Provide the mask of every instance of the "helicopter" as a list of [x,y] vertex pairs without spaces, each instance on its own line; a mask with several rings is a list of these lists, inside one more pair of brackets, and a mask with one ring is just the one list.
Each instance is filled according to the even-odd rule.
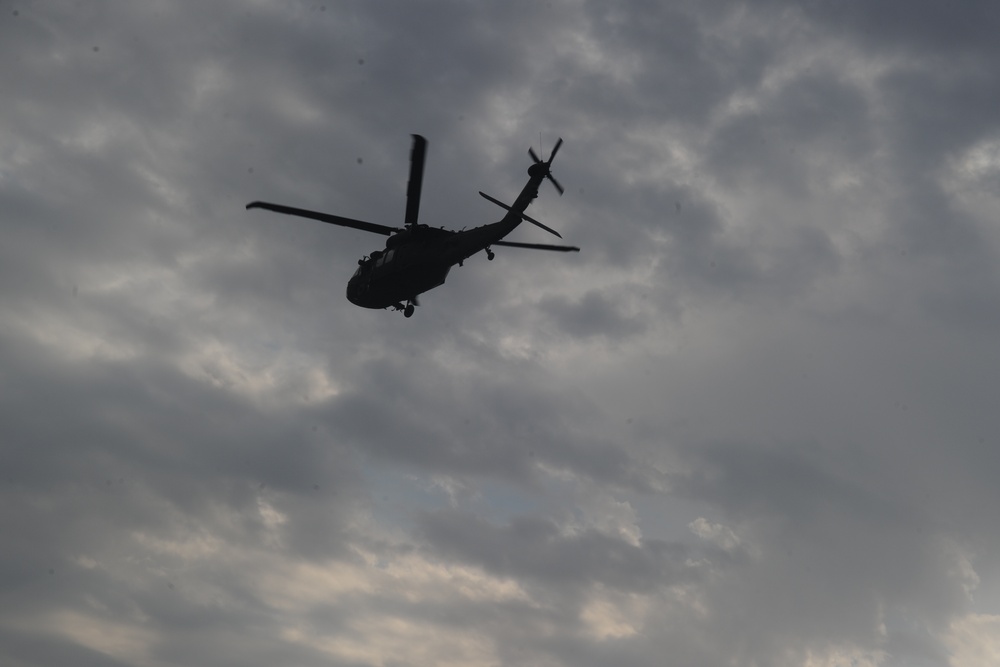
[[358,268],[347,283],[346,296],[351,303],[364,308],[401,310],[407,319],[412,316],[420,294],[443,285],[453,265],[462,266],[465,259],[483,250],[491,262],[496,257],[492,248],[498,246],[578,253],[579,248],[574,246],[513,242],[502,240],[524,220],[562,238],[559,233],[524,213],[531,201],[536,198],[541,181],[548,179],[562,196],[564,189],[552,175],[551,165],[563,141],[559,137],[547,161],[542,161],[530,147],[528,151],[533,163],[528,167],[529,180],[511,206],[480,191],[480,196],[508,211],[500,221],[466,230],[457,231],[431,227],[418,221],[424,166],[428,142],[422,135],[413,134],[404,225],[400,228],[319,212],[260,201],[248,203],[246,209],[262,209],[387,236],[384,249],[374,251],[358,260]]

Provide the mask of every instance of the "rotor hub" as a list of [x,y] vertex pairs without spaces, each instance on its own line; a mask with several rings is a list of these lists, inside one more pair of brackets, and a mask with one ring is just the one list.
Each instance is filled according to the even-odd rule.
[[528,172],[529,176],[536,177],[546,176],[549,172],[548,165],[544,163],[540,162],[536,162],[528,168]]

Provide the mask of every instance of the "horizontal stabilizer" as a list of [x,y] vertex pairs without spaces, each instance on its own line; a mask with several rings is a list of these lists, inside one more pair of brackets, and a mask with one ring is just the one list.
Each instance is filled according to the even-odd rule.
[[[563,238],[559,233],[522,212],[519,212],[522,219],[535,225],[551,233],[560,238]],[[478,192],[482,197],[508,211],[515,212],[510,206],[488,195],[481,191]]]
[[581,248],[573,246],[568,246],[541,244],[521,243],[517,242],[497,241],[491,244],[497,246],[515,247],[522,248],[545,250],[565,252],[579,252]]

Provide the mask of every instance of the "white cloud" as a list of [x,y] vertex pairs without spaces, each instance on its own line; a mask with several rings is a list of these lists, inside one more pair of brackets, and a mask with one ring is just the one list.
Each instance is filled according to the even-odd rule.
[[726,551],[733,551],[741,546],[741,542],[734,532],[724,525],[711,523],[702,517],[699,517],[688,525],[691,531],[703,539],[708,541]]
[[1000,616],[987,614],[970,614],[955,619],[952,623],[945,641],[951,653],[950,660],[950,667],[977,667],[1000,663]]

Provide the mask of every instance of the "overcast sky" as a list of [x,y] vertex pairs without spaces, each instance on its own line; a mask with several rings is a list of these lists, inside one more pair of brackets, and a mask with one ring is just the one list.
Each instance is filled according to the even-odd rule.
[[[980,667],[1000,660],[1000,5],[993,1],[520,1],[1,2],[0,21],[0,664],[14,666],[567,666]],[[353,307],[343,293],[359,257],[381,247],[385,238],[243,207],[257,198],[396,226],[402,222],[412,132],[429,138],[420,221],[457,230],[499,220],[503,213],[476,191],[511,202],[527,179],[529,145],[544,156],[565,139],[552,168],[566,195],[545,184],[529,212],[583,250],[573,255],[497,247],[495,262],[477,254],[422,300],[414,317]],[[553,238],[526,224],[508,240],[547,243]]]

